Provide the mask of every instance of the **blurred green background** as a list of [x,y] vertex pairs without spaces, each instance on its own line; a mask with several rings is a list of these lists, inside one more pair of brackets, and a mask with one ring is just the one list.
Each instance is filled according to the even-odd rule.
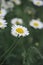
[[[40,18],[43,23],[43,5],[42,7],[38,7],[34,5],[33,4],[33,3],[28,0],[22,0],[22,4],[18,6],[19,5],[15,5],[15,7],[11,10],[9,10],[9,11],[5,17],[5,18],[7,22],[8,23],[7,28],[6,28],[3,30],[0,29],[0,65],[1,65],[2,62],[2,65],[43,65],[43,29],[38,30],[40,29],[35,29],[29,26],[29,23],[31,19],[36,18],[34,19]],[[16,18],[17,17],[18,18],[22,18],[24,22],[23,26],[26,26],[30,32],[30,35],[29,36],[17,38],[12,36],[11,33],[11,20],[12,18]],[[9,50],[8,49],[13,45],[11,44],[14,44],[12,48]],[[8,50],[8,53],[7,51]]]

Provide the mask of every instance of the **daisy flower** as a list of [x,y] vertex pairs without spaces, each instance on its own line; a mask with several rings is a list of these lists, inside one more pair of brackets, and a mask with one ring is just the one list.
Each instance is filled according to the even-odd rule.
[[0,28],[3,29],[6,27],[7,27],[7,25],[6,20],[2,19],[0,19]]
[[9,1],[2,0],[2,2],[1,7],[7,9],[12,9],[14,6],[13,2]]
[[21,4],[21,0],[10,0],[13,2],[17,5],[20,5]]
[[16,25],[23,24],[23,20],[20,18],[14,18],[11,20],[11,24]]
[[43,6],[43,1],[41,0],[32,0],[33,4],[37,6]]
[[7,12],[6,9],[2,8],[1,7],[0,14],[0,18],[5,16]]
[[36,29],[41,29],[43,27],[42,22],[38,19],[32,19],[29,24],[30,24],[30,26]]
[[16,37],[18,36],[20,36],[18,37],[23,36],[23,37],[29,35],[29,32],[26,27],[18,25],[14,25],[16,26],[13,26],[11,30],[11,34]]
[[6,8],[13,8],[14,6],[13,2],[9,1],[8,0]]

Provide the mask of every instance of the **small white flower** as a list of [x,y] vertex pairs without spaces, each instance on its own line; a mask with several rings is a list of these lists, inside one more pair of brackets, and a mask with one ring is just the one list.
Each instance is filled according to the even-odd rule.
[[29,32],[26,27],[20,26],[21,25],[16,25],[14,26],[13,26],[11,30],[11,34],[16,37],[18,36],[20,36],[18,37],[23,36],[23,37],[29,35]]
[[9,8],[13,8],[14,6],[14,4],[12,2],[8,1],[7,4],[7,6],[5,7]]
[[7,25],[6,20],[2,19],[0,19],[0,28],[3,29],[6,27],[7,27]]
[[5,16],[7,12],[6,9],[2,8],[1,7],[0,14],[0,18]]
[[43,6],[43,1],[41,0],[32,0],[33,4],[37,6]]
[[12,24],[14,25],[23,24],[23,20],[20,18],[13,18],[11,21]]
[[36,29],[41,29],[43,27],[42,22],[38,19],[32,19],[29,24],[31,24],[29,25]]
[[6,9],[10,9],[8,8],[12,9],[14,6],[13,2],[9,1],[2,0],[2,2],[1,7]]
[[17,5],[20,5],[21,4],[21,0],[10,0],[13,2]]

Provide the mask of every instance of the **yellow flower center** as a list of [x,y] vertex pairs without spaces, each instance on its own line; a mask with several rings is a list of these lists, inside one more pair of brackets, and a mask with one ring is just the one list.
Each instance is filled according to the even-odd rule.
[[17,25],[20,24],[18,21],[16,23]]
[[1,21],[0,23],[0,27],[2,25]]
[[36,4],[39,5],[40,5],[40,4],[39,0]]
[[24,34],[24,30],[21,28],[17,28],[16,30],[17,32],[22,34],[23,32]]
[[40,25],[36,22],[34,22],[34,26],[36,26],[36,27]]
[[12,0],[15,2],[17,0]]
[[0,13],[1,14],[2,14],[1,10]]

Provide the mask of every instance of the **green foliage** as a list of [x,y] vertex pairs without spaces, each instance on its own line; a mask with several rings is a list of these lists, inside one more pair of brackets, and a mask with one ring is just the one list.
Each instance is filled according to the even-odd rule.
[[[9,11],[5,17],[6,20],[8,24],[7,28],[6,28],[3,30],[0,29],[0,65],[43,65],[43,29],[40,30],[36,29],[33,28],[29,26],[29,23],[31,19],[36,18],[34,19],[40,18],[43,23],[43,5],[42,7],[38,7],[32,4],[33,3],[28,0],[22,0],[22,4],[19,6],[15,5],[15,7],[11,10],[13,11]],[[16,17],[21,18],[22,18],[25,24],[22,25],[25,26],[26,26],[30,32],[30,35],[25,37],[22,37],[18,38],[17,36],[17,38],[12,36],[11,33],[11,19]],[[28,10],[32,12],[34,12],[30,14],[29,15]],[[13,48],[10,48],[11,47]]]

